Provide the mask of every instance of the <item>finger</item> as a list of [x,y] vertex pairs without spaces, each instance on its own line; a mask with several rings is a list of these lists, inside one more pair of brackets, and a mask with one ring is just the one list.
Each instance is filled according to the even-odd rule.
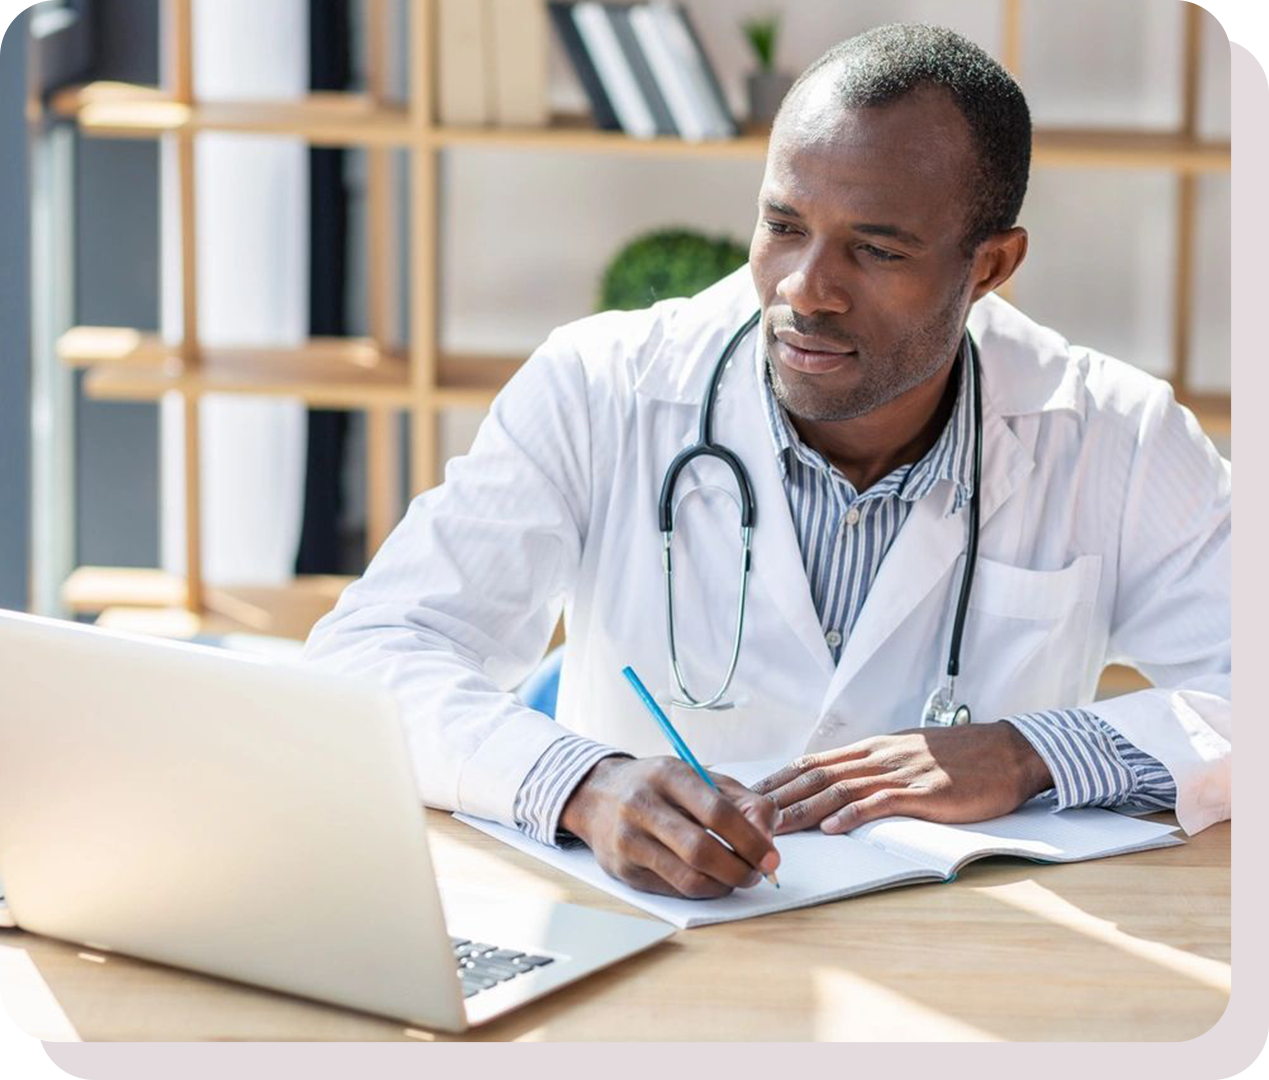
[[[706,784],[688,767],[681,770],[667,771],[664,775],[663,795],[724,841],[750,866],[769,872],[779,864],[779,856],[773,846],[770,833],[766,834],[747,817],[731,799]],[[746,794],[743,799],[754,799],[753,794]]]
[[782,809],[776,832],[780,834],[797,831],[818,825],[831,815],[879,790],[894,787],[894,777],[876,777],[848,778],[836,781],[809,798],[792,803]]
[[800,756],[787,765],[752,785],[752,790],[760,794],[770,794],[790,783],[809,770],[831,764],[860,759],[866,755],[868,751],[865,741],[829,750]]
[[697,822],[686,816],[678,808],[666,805],[662,811],[652,813],[645,823],[646,830],[688,867],[731,888],[745,886],[755,873],[753,868]]
[[890,816],[911,813],[914,808],[915,798],[913,792],[900,788],[886,787],[849,803],[821,821],[821,829],[826,833],[841,833],[849,831],[871,821]]
[[794,804],[808,800],[842,782],[883,775],[888,771],[888,766],[865,756],[853,756],[847,760],[818,764],[810,767],[786,784],[769,793],[769,797],[783,810]]
[[636,865],[645,869],[670,888],[674,894],[690,899],[706,899],[724,896],[732,892],[732,886],[701,872],[684,862],[679,856],[656,837],[648,833],[643,833],[632,842],[630,858]]
[[766,835],[772,835],[779,815],[779,809],[775,802],[765,795],[760,795],[733,778],[725,775],[711,772],[710,775],[724,795],[728,798],[740,809],[741,813],[757,826]]

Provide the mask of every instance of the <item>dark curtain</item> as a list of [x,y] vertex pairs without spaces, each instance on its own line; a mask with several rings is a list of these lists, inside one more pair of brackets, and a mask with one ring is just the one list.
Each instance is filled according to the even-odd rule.
[[[310,148],[310,282],[309,331],[312,336],[341,336],[347,333],[345,308],[348,285],[348,193],[344,183],[345,149]],[[311,409],[308,414],[307,458],[303,519],[295,566],[296,574],[344,573],[339,530],[344,503],[341,482],[349,425],[348,412]],[[350,0],[309,0],[310,88],[319,91],[344,91],[351,83],[350,28]]]

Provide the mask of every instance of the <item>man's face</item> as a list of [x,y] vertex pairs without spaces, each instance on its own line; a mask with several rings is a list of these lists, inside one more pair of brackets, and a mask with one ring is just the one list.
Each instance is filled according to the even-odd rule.
[[970,265],[962,246],[967,220],[966,177],[972,160],[969,128],[949,97],[937,90],[919,90],[887,106],[845,110],[832,101],[828,79],[806,83],[773,132],[759,203],[759,218],[750,251],[751,270],[762,305],[764,340],[775,393],[790,414],[809,420],[846,420],[871,412],[933,376],[955,354],[968,304]]

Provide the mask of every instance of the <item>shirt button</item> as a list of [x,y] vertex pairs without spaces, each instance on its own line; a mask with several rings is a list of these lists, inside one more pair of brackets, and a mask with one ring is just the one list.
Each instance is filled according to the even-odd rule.
[[841,633],[836,630],[830,630],[825,637],[826,643],[832,648],[836,648],[841,645],[843,639]]
[[857,507],[852,506],[845,515],[846,525],[853,526],[857,525],[860,519],[860,512]]

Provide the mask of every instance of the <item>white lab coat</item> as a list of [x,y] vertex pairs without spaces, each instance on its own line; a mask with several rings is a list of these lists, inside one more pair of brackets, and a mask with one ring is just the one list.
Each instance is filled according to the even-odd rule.
[[[592,316],[556,330],[499,395],[468,456],[450,462],[444,485],[418,496],[366,571],[311,633],[305,657],[327,668],[368,675],[396,693],[424,802],[510,823],[517,788],[562,727],[641,755],[668,752],[662,736],[620,674],[628,663],[663,700],[671,689],[657,502],[664,471],[677,451],[695,439],[707,379],[725,343],[758,303],[747,267],[692,299],[662,301],[649,310]],[[969,321],[982,352],[984,432],[980,548],[956,691],[982,722],[1015,713],[1090,703],[1106,662],[1132,663],[1158,688],[1098,703],[1096,713],[1169,769],[1178,784],[1178,820],[1191,833],[1230,815],[1230,469],[1165,383],[1040,327],[997,296],[977,303]],[[670,711],[685,738],[704,762],[791,756],[913,726],[945,663],[968,514],[948,514],[953,492],[946,481],[915,505],[885,559],[841,658],[834,666],[813,604],[760,398],[758,331],[741,346],[721,384],[715,438],[741,456],[752,478],[757,507],[748,609],[730,711]],[[730,655],[739,577],[738,517],[730,474],[710,461],[689,467],[680,479],[675,554],[677,627],[689,689],[712,694]],[[568,634],[556,721],[524,708],[510,692],[542,657],[562,607]]]

